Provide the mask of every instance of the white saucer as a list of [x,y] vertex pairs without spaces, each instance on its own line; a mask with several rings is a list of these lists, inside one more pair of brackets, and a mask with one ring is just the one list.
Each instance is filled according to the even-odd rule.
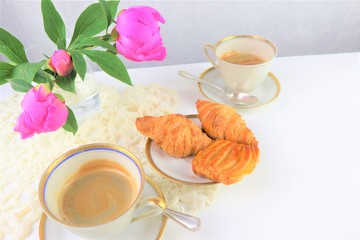
[[[161,215],[156,217],[132,223],[124,230],[117,236],[112,239],[161,239],[164,233],[167,221],[167,216]],[[40,221],[39,228],[39,240],[62,239],[72,239],[77,240],[84,239],[74,234],[49,218],[43,213]],[[161,190],[158,186],[153,180],[146,176],[146,182],[143,195],[144,197],[149,196],[158,196],[165,200],[164,196]]]
[[[148,137],[146,144],[146,153],[148,161],[150,165],[156,172],[165,177],[171,180],[182,183],[187,184],[198,185],[202,185],[217,184],[217,182],[204,178],[198,176],[193,173],[192,168],[192,163],[193,155],[185,158],[179,158],[173,157],[164,152],[162,149],[149,138]],[[185,115],[198,125],[201,126],[200,121],[196,115]]]
[[[269,103],[273,101],[278,97],[280,93],[281,87],[279,80],[275,76],[275,75],[270,72],[264,82],[256,89],[250,92],[252,94],[259,98],[259,102],[249,105],[238,105],[234,104],[227,100],[225,96],[217,90],[207,85],[199,83],[198,84],[200,91],[205,97],[212,101],[220,103],[226,104],[234,108],[243,109],[256,108],[264,105]],[[211,67],[203,72],[200,76],[201,79],[206,80],[221,87],[227,91],[230,92],[227,88],[218,71],[213,67]]]

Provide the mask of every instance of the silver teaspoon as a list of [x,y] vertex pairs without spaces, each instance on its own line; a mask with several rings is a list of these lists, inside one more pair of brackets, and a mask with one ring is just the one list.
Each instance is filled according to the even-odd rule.
[[240,105],[248,105],[253,104],[259,101],[259,99],[255,96],[248,93],[229,93],[227,92],[219,86],[208,82],[193,75],[185,71],[179,71],[178,74],[183,77],[193,80],[200,83],[205,84],[212,87],[216,89],[226,96],[229,101],[235,104]]
[[165,202],[158,198],[150,198],[150,202],[153,207],[156,207],[161,209],[163,214],[181,225],[187,229],[191,231],[195,231],[199,230],[201,226],[201,222],[200,219],[194,216],[183,213],[167,208],[166,202]]

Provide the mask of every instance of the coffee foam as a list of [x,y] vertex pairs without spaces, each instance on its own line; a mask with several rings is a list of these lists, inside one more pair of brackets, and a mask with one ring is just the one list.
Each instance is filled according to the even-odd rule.
[[60,192],[58,199],[59,209],[62,220],[68,225],[77,226],[92,226],[102,224],[111,221],[126,211],[132,204],[136,196],[136,185],[133,176],[124,167],[113,161],[97,159],[99,160],[93,160],[85,164],[73,175],[65,182]]

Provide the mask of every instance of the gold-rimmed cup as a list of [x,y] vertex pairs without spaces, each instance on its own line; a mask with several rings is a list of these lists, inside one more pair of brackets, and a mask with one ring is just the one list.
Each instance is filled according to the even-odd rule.
[[[161,198],[154,196],[142,199],[146,176],[142,166],[136,156],[124,148],[116,145],[101,143],[95,143],[78,147],[67,152],[56,159],[45,171],[40,181],[38,191],[40,204],[45,214],[54,221],[81,237],[101,239],[116,236],[132,222],[157,216],[163,213],[161,207],[153,208],[154,204],[166,204]],[[144,206],[152,206],[147,208]]]
[[272,42],[262,37],[254,35],[234,35],[222,39],[213,45],[209,44],[204,45],[203,51],[210,62],[219,72],[227,87],[231,89],[234,92],[250,92],[262,84],[269,72],[274,60],[277,55],[277,48]]

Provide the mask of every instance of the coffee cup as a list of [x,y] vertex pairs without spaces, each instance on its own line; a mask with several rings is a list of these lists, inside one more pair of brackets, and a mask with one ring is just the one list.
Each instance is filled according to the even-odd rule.
[[156,216],[163,213],[162,208],[166,204],[161,198],[154,196],[142,199],[146,176],[140,161],[130,152],[122,147],[110,144],[95,143],[78,147],[67,152],[56,159],[45,171],[40,181],[38,190],[41,207],[47,216],[77,235],[84,237],[101,239],[116,236],[132,222]]
[[203,49],[206,56],[210,62],[219,72],[227,87],[231,89],[234,92],[249,92],[260,86],[266,78],[270,70],[270,68],[277,54],[277,48],[273,43],[263,37],[252,35],[237,35],[233,36],[227,37],[219,41],[214,45],[206,44]]

